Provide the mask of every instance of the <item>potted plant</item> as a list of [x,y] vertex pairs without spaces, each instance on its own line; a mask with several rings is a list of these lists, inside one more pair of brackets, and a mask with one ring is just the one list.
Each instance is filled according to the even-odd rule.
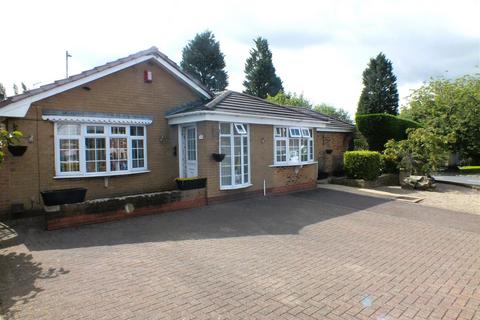
[[213,159],[217,162],[220,162],[224,160],[225,156],[225,154],[221,153],[213,153],[212,155]]
[[192,189],[205,188],[207,178],[192,177],[190,178],[176,178],[175,181],[179,190],[188,190]]
[[76,203],[85,201],[85,198],[87,190],[86,188],[71,188],[69,189],[63,189],[43,191],[41,193],[43,201],[46,206],[52,206],[66,204]]
[[27,148],[27,146],[16,145],[24,135],[21,132],[17,130],[16,126],[14,126],[14,131],[10,132],[4,129],[0,129],[0,162],[3,157],[2,148],[6,147],[13,156],[20,156],[24,154]]

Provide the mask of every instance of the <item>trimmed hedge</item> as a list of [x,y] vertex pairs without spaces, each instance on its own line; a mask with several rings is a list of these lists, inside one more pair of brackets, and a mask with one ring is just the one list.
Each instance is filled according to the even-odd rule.
[[370,180],[374,180],[380,176],[382,168],[382,164],[381,153],[374,151],[348,151],[344,153],[344,167],[348,178]]
[[407,129],[412,128],[417,128],[421,126],[420,124],[414,121],[403,119],[393,115],[381,113],[382,114],[360,114],[356,115],[356,124],[359,130],[366,139],[370,150],[381,151],[385,150],[385,144],[388,140],[393,139],[397,141],[407,139]]

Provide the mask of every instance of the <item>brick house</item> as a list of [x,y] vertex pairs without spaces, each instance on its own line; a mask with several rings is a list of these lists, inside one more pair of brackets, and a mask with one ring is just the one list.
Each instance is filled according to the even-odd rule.
[[[20,205],[26,210],[38,210],[43,208],[40,191],[79,187],[88,188],[87,199],[93,199],[161,191],[175,188],[175,177],[207,177],[206,197],[209,201],[226,199],[260,193],[284,192],[315,187],[318,170],[330,172],[342,164],[338,162],[351,141],[353,126],[312,111],[276,105],[246,94],[228,91],[216,95],[205,88],[154,47],[82,73],[0,101],[0,124],[9,130],[16,128],[24,134],[21,143],[29,148],[22,157],[14,157],[8,154],[0,171],[0,214],[8,214],[12,207]],[[225,159],[218,163],[211,158],[213,153],[225,153]]]

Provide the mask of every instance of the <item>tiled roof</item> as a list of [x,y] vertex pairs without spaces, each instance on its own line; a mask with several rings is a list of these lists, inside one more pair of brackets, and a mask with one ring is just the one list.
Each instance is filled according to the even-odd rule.
[[353,130],[353,126],[350,124],[310,109],[285,106],[276,104],[257,97],[246,94],[233,91],[226,91],[216,96],[214,99],[206,102],[198,101],[180,106],[169,111],[166,115],[170,116],[198,111],[218,111],[233,114],[246,115],[275,117],[288,120],[313,121],[326,122],[329,129],[336,129],[344,131],[348,131]]
[[336,118],[313,110],[308,108],[305,108],[301,107],[303,108],[295,108],[302,112],[310,115],[314,117],[318,117],[320,119],[325,119],[330,122],[329,123],[329,128],[332,129],[354,130],[354,125],[345,121]]
[[55,81],[50,83],[14,96],[9,97],[5,100],[0,102],[0,108],[14,102],[16,102],[63,85],[73,82],[108,69],[147,55],[153,55],[161,58],[174,68],[186,76],[190,80],[210,94],[212,92],[208,89],[196,79],[187,73],[180,69],[178,65],[155,47],[151,47],[151,48],[137,52],[126,57],[115,60],[89,70],[84,71],[79,74],[73,75],[67,78]]

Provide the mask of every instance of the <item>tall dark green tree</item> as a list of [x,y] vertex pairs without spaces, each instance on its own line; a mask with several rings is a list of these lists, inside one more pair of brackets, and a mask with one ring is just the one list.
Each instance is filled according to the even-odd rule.
[[215,40],[215,36],[212,32],[208,30],[204,32],[196,35],[194,39],[190,41],[183,49],[182,54],[182,60],[180,64],[182,69],[198,79],[203,84],[212,91],[223,91],[228,85],[228,75],[225,69],[224,55],[220,50],[220,46],[219,42]]
[[371,58],[368,66],[363,73],[363,83],[364,87],[362,91],[358,105],[357,114],[386,113],[396,115],[398,114],[398,106],[399,98],[396,81],[396,77],[393,72],[392,62],[382,53],[379,53],[376,58]]
[[18,87],[16,84],[13,84],[13,89],[14,95],[18,95],[19,94]]
[[264,99],[268,96],[275,96],[279,91],[283,91],[283,87],[281,79],[276,74],[272,59],[272,54],[269,48],[268,41],[263,38],[259,37],[254,39],[255,47],[250,50],[250,57],[246,60],[245,71],[246,78],[243,83],[245,90],[244,92]]

